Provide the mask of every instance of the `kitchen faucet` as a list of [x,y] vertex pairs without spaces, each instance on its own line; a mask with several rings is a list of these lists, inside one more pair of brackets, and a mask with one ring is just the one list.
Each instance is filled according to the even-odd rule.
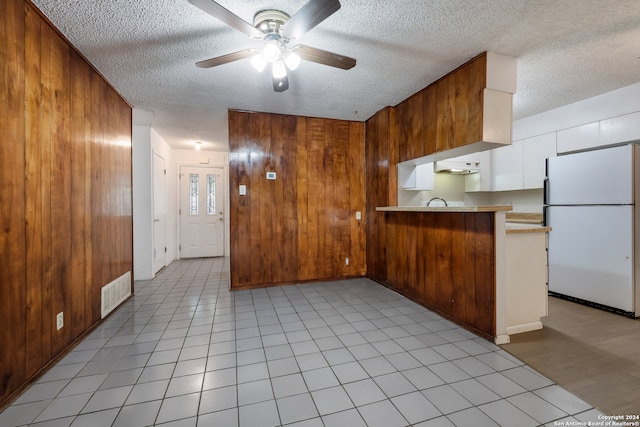
[[448,205],[446,201],[446,200],[440,197],[432,197],[427,203],[427,207],[429,207],[431,202],[435,200],[441,200],[444,204],[445,206],[449,206]]

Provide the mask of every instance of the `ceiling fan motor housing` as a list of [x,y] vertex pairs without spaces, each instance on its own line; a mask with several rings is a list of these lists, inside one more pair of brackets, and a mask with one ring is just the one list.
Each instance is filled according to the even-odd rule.
[[289,15],[281,11],[275,10],[264,10],[255,14],[253,23],[255,28],[267,35],[276,35],[281,36],[281,27],[290,19]]

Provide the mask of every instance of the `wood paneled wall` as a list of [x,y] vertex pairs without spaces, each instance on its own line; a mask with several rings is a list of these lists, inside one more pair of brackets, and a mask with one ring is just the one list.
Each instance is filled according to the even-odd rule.
[[[332,279],[364,275],[366,271],[365,224],[364,123],[337,120],[258,113],[229,111],[230,166],[231,286],[236,289],[306,281]],[[276,180],[266,180],[266,172],[276,172]],[[247,195],[239,196],[239,185],[246,185]],[[361,221],[355,219],[356,211],[364,212]]]
[[386,244],[384,218],[376,214],[376,207],[397,205],[397,193],[398,189],[397,176],[398,149],[396,135],[395,109],[391,107],[386,107],[366,121],[366,140],[365,145],[367,186],[366,190],[367,216],[367,276],[382,283],[386,283]]
[[386,285],[417,302],[435,310],[460,323],[491,340],[495,335],[495,255],[494,212],[471,213],[423,212],[376,212],[384,223],[387,253],[386,258]]
[[[0,4],[0,91],[3,101],[0,105],[0,127],[4,139],[0,148],[0,303],[0,408],[23,385],[85,332],[100,320],[100,287],[132,269],[131,118],[131,108],[51,26],[32,5],[22,0],[3,0]],[[55,318],[58,312],[64,312],[64,327],[57,331]]]
[[483,91],[486,86],[487,64],[487,56],[485,52],[403,101],[396,106],[398,150],[400,162],[475,143],[483,140]]

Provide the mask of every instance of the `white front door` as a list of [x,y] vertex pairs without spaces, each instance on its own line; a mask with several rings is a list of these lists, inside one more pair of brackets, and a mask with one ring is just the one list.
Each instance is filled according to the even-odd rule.
[[153,227],[153,272],[156,273],[166,265],[166,218],[165,195],[165,163],[164,159],[154,152],[153,155],[153,216],[154,220]]
[[180,171],[181,205],[180,209],[181,239],[181,258],[210,257],[223,256],[224,252],[223,177],[223,167],[207,167],[183,166]]

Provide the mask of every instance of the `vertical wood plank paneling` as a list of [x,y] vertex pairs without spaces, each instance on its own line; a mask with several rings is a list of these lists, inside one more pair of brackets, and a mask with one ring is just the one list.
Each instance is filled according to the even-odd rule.
[[263,113],[259,113],[262,119],[259,131],[259,137],[258,142],[263,154],[261,163],[259,169],[252,169],[249,173],[251,174],[252,180],[258,182],[258,186],[260,193],[259,211],[260,213],[260,261],[262,265],[263,276],[262,279],[268,283],[273,283],[273,254],[272,250],[273,238],[275,231],[275,224],[276,218],[274,210],[274,206],[275,190],[273,181],[268,181],[265,177],[267,172],[274,171],[273,165],[271,157],[273,154],[271,146],[271,116]]
[[[387,279],[387,261],[385,255],[386,239],[385,214],[376,211],[376,207],[389,205],[390,189],[390,171],[391,137],[397,130],[390,127],[390,116],[391,108],[389,107],[378,112],[366,122],[365,140],[366,172],[367,183],[366,190],[367,248],[367,276],[384,283]],[[395,149],[399,149],[396,144]]]
[[[241,135],[240,130],[243,128],[242,119],[247,116],[236,114],[229,114],[228,121],[229,125],[229,179],[230,185],[229,194],[230,200],[237,200],[236,209],[231,209],[229,213],[230,225],[230,256],[233,260],[246,256],[240,249],[241,241],[244,245],[249,240],[246,235],[247,226],[239,227],[241,217],[246,209],[248,196],[240,196],[239,191],[239,185],[247,185],[246,180],[241,178],[241,168],[243,164],[240,160],[240,144],[239,139]],[[240,263],[232,263],[230,267],[230,282],[238,283],[242,283],[240,275]]]
[[[0,241],[3,255],[0,267],[0,320],[3,326],[0,336],[0,344],[5,350],[0,357],[0,407],[9,400],[14,393],[100,319],[100,287],[132,268],[131,173],[131,109],[99,75],[77,54],[63,37],[42,18],[36,8],[21,0],[6,0],[0,3],[0,62],[3,96],[0,118],[6,144],[0,144],[0,219],[3,225]],[[64,312],[65,326],[58,331],[54,319],[59,312]]]
[[423,154],[427,155],[435,153],[437,150],[437,132],[438,124],[437,97],[438,93],[436,84],[428,86],[424,91],[425,93],[424,100],[425,104],[424,109],[424,116],[423,121],[425,128],[423,146]]
[[279,243],[284,250],[281,256],[282,274],[282,282],[292,282],[297,280],[298,274],[298,198],[297,187],[299,171],[295,166],[297,157],[297,118],[292,116],[282,116],[282,127],[281,131],[283,138],[282,154],[279,162],[277,168],[285,172],[285,179],[279,181],[283,194],[283,231]]
[[455,115],[454,138],[454,147],[460,147],[477,141],[469,139],[468,130],[469,93],[470,81],[470,67],[461,67],[453,73],[451,77],[455,83]]
[[[54,323],[54,317],[52,303],[53,260],[52,237],[52,220],[50,211],[52,195],[52,186],[50,178],[52,171],[52,156],[53,144],[51,130],[52,120],[53,90],[51,80],[51,47],[53,30],[42,22],[41,27],[41,38],[40,51],[33,54],[40,56],[42,74],[40,82],[42,89],[40,134],[41,138],[40,142],[41,154],[39,167],[41,183],[40,187],[41,207],[43,211],[41,230],[40,228],[42,273],[41,285],[42,299],[42,350],[41,357],[43,361],[50,360],[54,355],[52,351],[52,331]],[[28,142],[38,144],[37,140]]]
[[92,112],[91,81],[93,72],[87,63],[82,74],[74,78],[83,78],[84,94],[84,124],[82,132],[79,136],[83,142],[85,163],[83,180],[84,184],[84,223],[86,259],[85,268],[84,305],[85,315],[84,323],[86,328],[93,324],[94,320],[93,311],[93,264],[100,261],[93,261],[92,230],[92,172],[93,168],[92,159],[92,148],[94,144],[92,129]]
[[[296,120],[296,155],[295,162],[297,174],[296,178],[297,200],[296,206],[297,214],[297,274],[299,280],[306,280],[311,277],[311,265],[307,256],[309,249],[309,186],[308,173],[309,175],[308,160],[307,131],[307,119],[299,116]],[[314,194],[310,196],[314,199]]]
[[473,142],[482,140],[483,136],[483,117],[484,105],[483,96],[486,85],[486,53],[476,58],[468,64],[469,72],[469,104],[467,132],[468,136],[468,140]]
[[85,63],[76,52],[71,52],[71,68],[70,72],[74,77],[71,81],[71,124],[72,128],[70,146],[71,157],[70,161],[71,189],[70,203],[71,211],[71,250],[70,283],[71,307],[70,326],[72,338],[80,336],[88,326],[87,317],[85,287],[87,282],[86,277],[86,241],[87,237],[85,219],[85,178],[86,169],[84,132],[85,120]]
[[399,161],[403,161],[411,159],[409,149],[410,145],[411,121],[411,112],[408,100],[406,100],[395,107],[397,115],[397,119],[398,123],[396,128],[397,134],[398,151]]
[[464,278],[466,292],[465,299],[464,316],[463,318],[466,324],[476,324],[476,290],[477,286],[476,281],[476,258],[477,260],[476,251],[477,246],[476,239],[476,215],[469,213],[465,215],[465,225],[464,246],[466,254],[466,262]]
[[398,178],[397,163],[399,162],[398,151],[398,142],[396,137],[397,133],[397,113],[395,108],[392,107],[388,109],[387,125],[388,127],[388,138],[382,143],[386,147],[387,155],[387,171],[386,178],[388,187],[384,201],[386,201],[388,206],[394,206],[398,204]]
[[437,124],[436,147],[436,151],[439,152],[453,148],[452,139],[453,112],[452,109],[453,102],[449,97],[450,93],[449,88],[449,79],[440,79],[435,85],[437,89]]
[[[246,288],[301,281],[347,277],[357,273],[343,262],[348,257],[360,260],[361,270],[365,264],[364,244],[354,244],[352,236],[359,236],[364,243],[364,234],[352,230],[359,226],[351,221],[351,211],[353,202],[364,208],[364,136],[362,123],[358,131],[352,131],[351,122],[325,119],[230,111],[229,118],[231,159],[230,182],[232,189],[244,180],[250,182],[247,196],[242,197],[231,191],[231,236],[239,242],[232,242],[232,288]],[[264,179],[267,171],[276,172],[276,181]],[[250,230],[250,244],[246,243],[243,228]],[[259,152],[260,164],[254,159]],[[242,155],[242,150],[247,150],[247,156]],[[351,255],[359,249],[362,253]],[[249,207],[245,202],[250,197]],[[354,179],[353,174],[361,176]]]
[[[25,118],[26,122],[25,149],[26,183],[25,196],[26,210],[25,214],[26,236],[26,262],[29,267],[26,271],[27,312],[26,317],[26,377],[32,376],[42,366],[43,306],[43,271],[42,232],[43,210],[41,193],[42,183],[41,173],[42,169],[41,143],[42,139],[41,116],[42,89],[41,80],[42,76],[40,55],[31,55],[30,61],[25,61]],[[27,52],[41,52],[41,19],[31,8],[27,6],[25,25],[25,48]]]
[[319,278],[327,278],[336,277],[337,264],[336,255],[334,252],[334,244],[335,236],[331,235],[335,227],[335,212],[334,199],[335,183],[333,159],[333,123],[320,119],[311,119],[318,122],[318,128],[322,130],[322,137],[319,138],[321,155],[321,160],[318,164],[317,175],[317,183],[322,195],[321,204],[317,207],[318,217],[317,221],[318,227],[318,237],[319,246],[317,256],[317,261],[320,267]]
[[[104,101],[101,88],[102,79],[92,74],[90,84],[91,97],[94,102],[91,107],[91,138],[92,142],[91,161],[93,167],[91,173],[92,179],[91,183],[92,191],[91,195],[92,251],[92,258],[98,260],[107,258],[104,248],[107,242],[102,228],[103,218],[102,198],[108,196],[102,182],[104,172],[103,165],[107,156],[103,149],[104,139],[102,133],[102,122],[103,110],[102,105]],[[94,262],[92,266],[92,288],[91,303],[92,323],[97,321],[99,317],[99,303],[93,294],[93,288],[103,283],[105,266],[103,262]]]
[[[364,276],[366,273],[367,264],[366,255],[366,210],[365,187],[365,172],[363,174],[362,163],[365,158],[364,136],[365,134],[364,123],[356,122],[349,122],[349,141],[348,145],[349,151],[349,163],[348,167],[349,177],[350,229],[350,266],[349,275]],[[361,220],[357,220],[355,214],[357,211],[361,212]]]
[[261,202],[261,196],[264,190],[264,170],[261,159],[265,154],[264,152],[261,129],[265,128],[262,124],[266,117],[264,114],[257,113],[249,115],[249,135],[247,155],[247,174],[250,184],[250,204],[246,220],[250,230],[250,248],[249,252],[251,269],[246,272],[249,276],[247,283],[249,284],[263,282],[267,282],[267,276],[271,271],[267,272],[267,266],[263,265],[263,254],[261,246],[262,239]]
[[[334,272],[334,277],[348,277],[352,269],[352,259],[348,264],[344,261],[351,256],[351,229],[353,225],[350,220],[352,215],[350,209],[351,198],[355,196],[357,190],[350,187],[350,155],[349,151],[350,141],[349,121],[334,121],[333,126],[333,169],[334,183],[333,187],[334,203],[334,228],[333,233],[337,238],[333,243],[334,251],[337,267]],[[361,165],[359,169],[363,170]]]
[[410,124],[410,134],[411,136],[410,141],[409,158],[417,158],[423,156],[424,134],[425,126],[424,119],[425,95],[424,91],[420,91],[408,99],[411,117]]
[[451,215],[451,235],[452,257],[452,284],[451,307],[451,312],[455,319],[465,319],[465,311],[467,287],[468,283],[465,281],[467,268],[467,258],[472,255],[467,250],[465,243],[466,226],[464,213],[456,213]]
[[21,2],[3,1],[0,5],[0,15],[3,23],[0,27],[0,79],[3,101],[0,105],[0,128],[3,132],[3,141],[0,145],[0,158],[2,162],[0,166],[0,250],[2,254],[0,258],[0,343],[0,355],[0,398],[6,397],[8,393],[16,389],[26,378],[25,353],[26,328],[25,324],[26,310],[25,270],[27,266],[25,258],[26,237],[24,224],[25,216],[25,205],[24,201],[25,181],[25,118],[24,114],[25,90],[24,52],[25,46],[25,28],[24,7]]
[[307,253],[301,254],[310,264],[308,270],[308,276],[300,278],[304,280],[323,277],[325,261],[320,254],[324,254],[324,235],[321,235],[325,225],[320,223],[324,217],[325,198],[324,183],[320,181],[322,177],[322,166],[324,159],[324,152],[322,148],[324,141],[324,126],[321,119],[306,118],[306,135],[305,140],[308,146],[307,167],[308,190],[307,209],[308,214],[307,231]]
[[470,328],[488,338],[493,338],[495,331],[495,274],[493,212],[469,213],[445,213],[385,212],[386,279],[382,282],[391,288],[428,307],[432,308]]
[[[70,284],[69,269],[71,258],[71,249],[70,196],[70,144],[69,113],[70,109],[69,64],[69,46],[55,33],[51,40],[51,61],[50,66],[52,90],[51,127],[52,154],[51,159],[51,173],[49,177],[52,195],[50,209],[52,238],[52,307],[54,316],[69,307]],[[54,354],[59,353],[70,340],[70,327],[56,330],[55,324],[52,324],[52,350]]]
[[441,310],[448,310],[451,304],[453,283],[452,260],[451,221],[451,215],[445,214],[446,215],[439,214],[434,216],[435,235],[436,277],[436,298],[434,303],[435,307]]
[[476,315],[476,324],[478,329],[482,331],[495,331],[495,287],[486,286],[487,283],[495,283],[495,264],[494,215],[490,213],[485,213],[476,215],[476,286],[475,293],[477,314]]

